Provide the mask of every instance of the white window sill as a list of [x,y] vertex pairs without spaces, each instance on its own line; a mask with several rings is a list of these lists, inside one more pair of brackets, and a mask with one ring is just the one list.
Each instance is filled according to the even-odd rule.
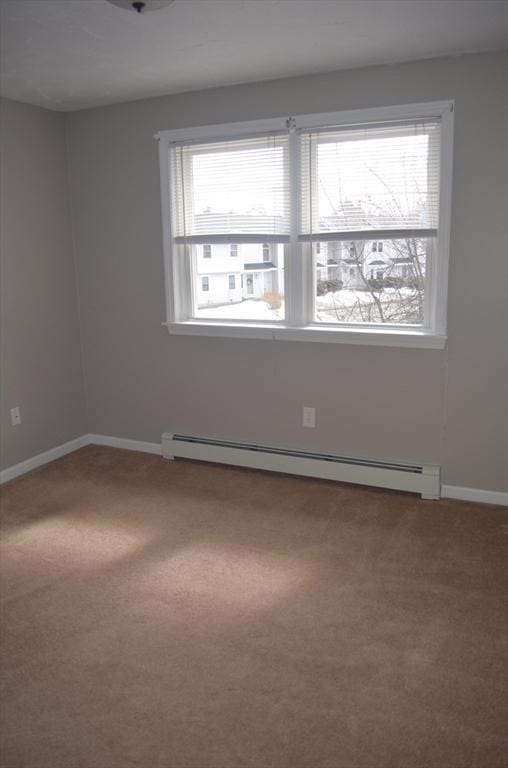
[[238,338],[265,339],[285,341],[307,341],[326,343],[342,343],[356,345],[384,346],[414,348],[445,349],[447,336],[427,331],[413,329],[357,328],[350,328],[313,325],[295,328],[280,324],[228,323],[216,323],[191,320],[182,322],[164,322],[170,334]]

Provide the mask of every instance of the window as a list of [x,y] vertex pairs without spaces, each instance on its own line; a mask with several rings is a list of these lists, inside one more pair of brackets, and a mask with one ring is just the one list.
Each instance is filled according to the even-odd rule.
[[[453,113],[451,101],[367,110],[166,131],[159,134],[163,199],[165,260],[168,303],[167,323],[170,332],[265,338],[444,347],[445,333]],[[242,243],[241,300],[231,305],[223,278],[219,278],[221,255],[238,256],[238,243]],[[211,242],[217,250],[217,279],[205,289],[197,252],[201,245],[204,258],[211,258]],[[323,270],[324,263],[317,258],[324,245],[333,270]],[[201,279],[201,288],[210,292],[205,302],[196,287]],[[229,290],[236,287],[236,275],[228,275]],[[402,263],[407,265],[411,278],[403,280]]]
[[205,276],[201,278],[202,290],[204,292],[208,292],[209,290],[209,277],[207,276]]

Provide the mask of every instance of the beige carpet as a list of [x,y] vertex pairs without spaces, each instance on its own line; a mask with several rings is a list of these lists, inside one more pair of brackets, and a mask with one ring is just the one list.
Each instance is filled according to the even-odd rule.
[[507,765],[507,614],[506,610],[508,517],[504,509],[457,502],[425,502],[408,495],[179,461],[105,448],[89,447],[4,486],[2,493],[2,768],[467,768],[500,768]]

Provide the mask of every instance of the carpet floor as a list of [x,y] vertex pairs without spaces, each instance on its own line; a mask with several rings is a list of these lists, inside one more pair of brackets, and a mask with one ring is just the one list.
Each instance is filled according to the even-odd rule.
[[1,767],[9,768],[500,768],[508,763],[506,662],[508,618],[506,609],[508,520],[505,509],[452,501],[425,502],[411,495],[182,461],[168,462],[156,456],[90,446],[3,486],[1,518],[2,667]]

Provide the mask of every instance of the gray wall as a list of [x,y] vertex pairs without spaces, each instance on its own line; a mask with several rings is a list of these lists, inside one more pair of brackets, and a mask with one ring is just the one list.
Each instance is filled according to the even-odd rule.
[[[64,115],[2,99],[0,105],[2,143],[1,181],[1,381],[1,467],[12,465],[87,432],[72,241],[70,225]],[[16,405],[22,406],[22,423],[14,428],[10,423],[9,409]]]
[[[506,401],[507,347],[506,282],[507,243],[506,54],[485,54],[339,72],[179,95],[78,112],[67,117],[90,431],[156,442],[165,429],[407,461],[443,463],[445,483],[494,490],[507,489]],[[302,343],[170,337],[162,326],[164,311],[160,204],[156,130],[298,113],[447,99],[456,99],[455,157],[449,304],[449,342],[445,351],[413,350]],[[301,428],[301,405],[317,407],[317,429]]]
[[[446,483],[496,490],[506,489],[506,175],[506,55],[489,54],[356,70],[159,98],[71,114],[68,123],[90,431],[157,442],[165,429],[388,458],[443,463]],[[170,337],[160,324],[164,316],[161,229],[157,147],[152,135],[159,129],[298,113],[442,99],[456,99],[455,160],[449,307],[449,342],[446,351],[354,347],[321,344]],[[306,403],[317,407],[317,428],[312,431],[301,428],[301,405]]]

